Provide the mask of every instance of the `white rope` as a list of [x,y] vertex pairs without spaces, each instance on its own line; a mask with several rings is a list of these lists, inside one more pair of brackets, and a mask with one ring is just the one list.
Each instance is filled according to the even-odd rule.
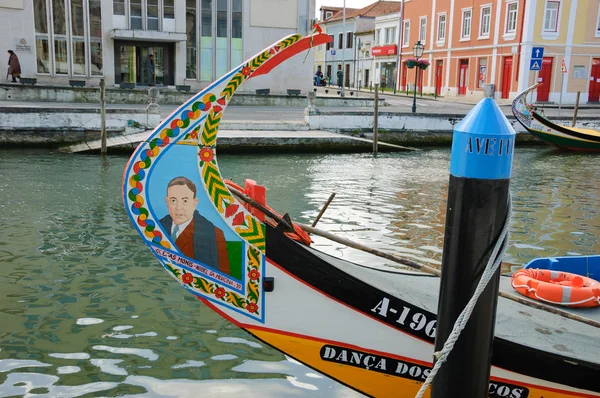
[[442,365],[447,359],[462,331],[465,327],[469,319],[480,296],[493,276],[494,276],[500,265],[503,257],[507,249],[509,238],[509,225],[512,215],[512,199],[509,191],[507,214],[503,228],[478,285],[472,297],[456,320],[452,331],[444,345],[441,351],[435,352],[434,356],[437,360],[432,370],[418,392],[415,398],[422,398],[425,392],[434,379]]

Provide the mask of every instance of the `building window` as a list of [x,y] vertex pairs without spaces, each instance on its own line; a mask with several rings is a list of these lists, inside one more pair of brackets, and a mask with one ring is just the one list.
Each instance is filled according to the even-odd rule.
[[598,37],[600,37],[600,7],[599,5],[598,16],[596,30],[595,36]]
[[159,30],[159,13],[158,8],[159,10],[158,0],[146,0],[147,4],[146,11],[146,26],[147,30],[152,30],[156,31]]
[[560,2],[556,1],[546,1],[545,7],[544,18],[544,26],[543,28],[544,32],[558,32],[558,20],[559,16]]
[[67,2],[63,0],[33,0],[37,73],[55,75],[82,76],[103,76],[101,15],[100,10],[100,0],[71,0]]
[[186,78],[193,79],[197,79],[197,16],[197,9],[196,0],[186,0],[186,32],[187,36],[186,43]]
[[491,16],[491,6],[486,6],[481,8],[480,25],[480,38],[488,38],[490,34]]
[[381,29],[377,29],[375,32],[375,40],[374,45],[378,45],[381,44]]
[[[212,81],[222,76],[232,68],[241,65],[243,61],[243,45],[242,41],[243,33],[243,0],[186,0],[186,21],[187,43],[186,78],[202,81]],[[197,32],[199,36],[199,43],[196,37]]]
[[113,14],[116,15],[125,15],[125,0],[113,0]]
[[[242,0],[232,0],[232,34],[231,47],[232,45],[231,54],[231,62],[232,66],[236,66],[240,64],[244,61],[243,56],[242,28]],[[322,45],[318,47],[322,50]]]
[[353,46],[352,41],[353,43],[353,32],[347,32],[346,43],[346,48],[352,48]]
[[446,27],[446,14],[439,14],[438,17],[438,28],[437,41],[439,42],[443,42],[445,41]]
[[419,38],[419,42],[420,40],[422,44],[425,44],[426,40],[426,29],[427,21],[426,17],[421,17],[420,19]]
[[325,14],[325,20],[326,20],[330,19],[333,15],[333,12],[331,11],[326,11]]
[[201,32],[200,55],[200,77],[202,81],[213,81],[213,63],[214,59],[213,54],[213,20],[212,16],[213,4],[213,0],[201,0]]
[[410,20],[407,20],[403,21],[403,32],[402,43],[402,47],[408,47],[410,42]]
[[338,36],[338,49],[343,49],[343,33],[339,33]]
[[462,13],[461,39],[470,39],[471,31],[472,11],[473,10],[469,9],[467,10],[463,10]]
[[477,87],[479,88],[483,88],[486,81],[487,75],[487,58],[480,58],[479,61],[479,66],[478,71],[479,71]]
[[174,0],[164,0],[163,5],[163,17],[166,19],[173,19],[175,18],[174,7]]
[[385,44],[392,44],[396,43],[396,27],[385,28]]
[[516,32],[517,20],[518,6],[519,5],[515,2],[507,4],[507,12],[506,21],[505,34],[515,34]]
[[329,35],[329,36],[331,39],[331,41],[327,43],[326,44],[326,50],[329,50],[335,47],[334,39],[334,35]]

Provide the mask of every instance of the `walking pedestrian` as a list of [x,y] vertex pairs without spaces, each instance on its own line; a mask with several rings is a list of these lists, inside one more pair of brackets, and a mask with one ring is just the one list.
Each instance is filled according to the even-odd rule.
[[12,76],[12,82],[16,83],[18,77],[20,80],[21,69],[19,60],[17,56],[12,50],[8,50],[9,57],[8,64],[9,65],[8,70],[8,74]]
[[155,84],[155,68],[154,57],[151,53],[145,61],[144,64],[147,76],[147,81],[150,86],[154,86]]

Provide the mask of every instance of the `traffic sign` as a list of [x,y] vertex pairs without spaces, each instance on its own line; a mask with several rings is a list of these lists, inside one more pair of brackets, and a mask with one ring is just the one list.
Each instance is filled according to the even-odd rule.
[[532,50],[532,54],[531,58],[534,59],[542,59],[544,54],[544,47],[533,47]]
[[329,50],[331,51],[331,55],[336,55],[336,50],[334,49]]
[[538,59],[532,59],[530,62],[530,70],[533,71],[537,71],[541,70],[542,61]]
[[563,73],[563,74],[568,72],[566,64],[564,59],[563,58],[561,65],[561,73]]

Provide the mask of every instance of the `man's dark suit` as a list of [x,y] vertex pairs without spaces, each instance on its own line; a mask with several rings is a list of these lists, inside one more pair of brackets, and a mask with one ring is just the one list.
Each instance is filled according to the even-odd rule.
[[[230,268],[227,249],[227,243],[225,239],[223,231],[218,228],[205,218],[200,215],[198,211],[194,211],[193,218],[189,225],[182,231],[175,242],[177,247],[184,255],[229,275],[230,273]],[[171,216],[167,215],[159,221],[167,233],[171,234],[173,220]]]

